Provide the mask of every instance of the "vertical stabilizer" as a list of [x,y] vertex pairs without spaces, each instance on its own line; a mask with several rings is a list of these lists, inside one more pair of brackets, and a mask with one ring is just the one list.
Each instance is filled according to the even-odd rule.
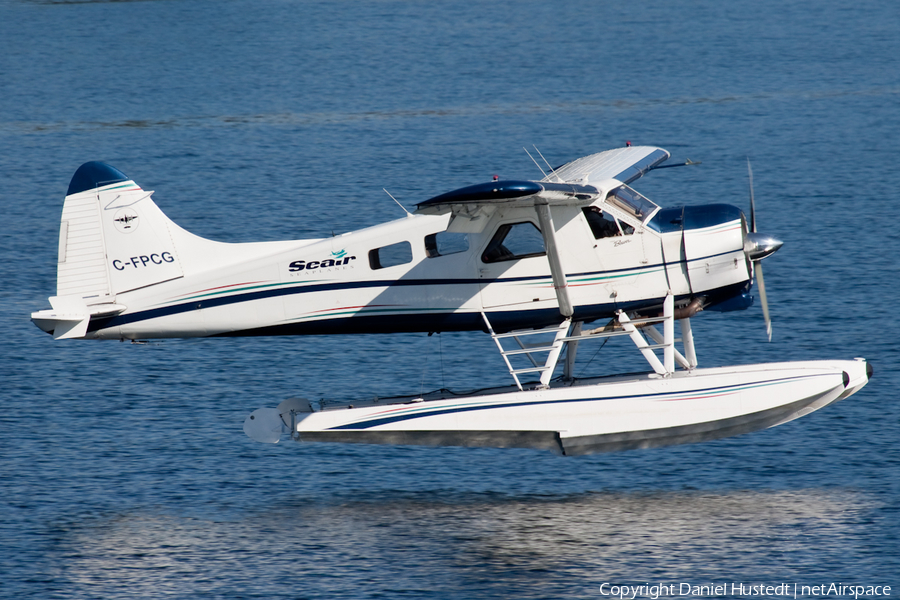
[[100,162],[89,162],[81,166],[73,177],[65,201],[60,232],[57,296],[77,296],[89,300],[109,296],[180,277],[183,273],[170,232],[169,221],[151,199],[152,192],[145,191],[115,168]]
[[91,316],[116,314],[127,308],[115,302],[115,295],[181,277],[183,270],[170,232],[176,228],[151,199],[152,192],[145,191],[115,168],[101,162],[87,162],[77,170],[70,183],[64,203],[59,236],[57,282],[57,295],[50,298],[52,309],[32,313],[32,321],[58,339],[86,337]]

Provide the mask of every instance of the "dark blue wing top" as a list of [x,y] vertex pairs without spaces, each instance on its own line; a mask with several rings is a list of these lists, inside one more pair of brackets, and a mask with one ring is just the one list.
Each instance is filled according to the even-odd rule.
[[563,183],[537,182],[518,180],[504,180],[473,185],[442,194],[418,204],[419,209],[440,205],[473,203],[478,204],[488,204],[509,203],[545,192],[555,192],[576,200],[587,200],[598,194],[598,190],[592,186]]

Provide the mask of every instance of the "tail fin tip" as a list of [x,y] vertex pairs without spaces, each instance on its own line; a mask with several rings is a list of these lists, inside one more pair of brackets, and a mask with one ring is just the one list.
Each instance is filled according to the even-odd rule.
[[67,196],[94,189],[115,183],[129,181],[129,178],[122,172],[108,164],[98,161],[91,161],[85,163],[78,168],[72,178],[68,187]]

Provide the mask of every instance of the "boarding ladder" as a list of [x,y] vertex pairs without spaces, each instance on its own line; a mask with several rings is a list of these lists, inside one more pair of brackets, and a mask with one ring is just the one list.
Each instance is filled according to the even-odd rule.
[[[525,373],[540,373],[540,387],[547,388],[561,352],[571,323],[571,318],[567,318],[559,325],[553,328],[520,330],[499,334],[495,332],[486,314],[481,312],[484,321],[505,362],[519,389],[524,390],[518,375]],[[523,354],[532,363],[532,367],[520,368],[515,368],[508,357]],[[522,338],[540,335],[547,336],[552,333],[554,338],[552,342],[525,343]],[[508,349],[504,347],[501,340],[513,339],[519,348]],[[546,357],[542,364],[535,358],[535,354],[547,353]]]
[[[490,333],[519,389],[524,390],[518,375],[526,373],[540,373],[540,388],[547,388],[563,349],[567,348],[564,375],[565,380],[571,380],[578,342],[628,335],[658,376],[668,377],[674,372],[676,363],[686,370],[691,370],[698,365],[694,347],[691,326],[688,318],[678,319],[681,326],[682,338],[674,338],[674,296],[668,293],[663,304],[663,314],[656,317],[630,319],[624,311],[619,311],[616,318],[619,327],[604,327],[582,332],[582,322],[566,318],[558,326],[541,329],[518,330],[500,334],[495,332],[486,314],[481,312],[482,317]],[[512,365],[510,356],[524,355],[531,363],[531,367],[517,368]],[[553,334],[553,342],[526,343],[522,338],[540,335],[547,336]],[[501,341],[513,339],[518,345],[514,348],[506,348]],[[683,342],[684,355],[675,348],[675,342]],[[662,334],[653,326],[662,322],[663,328]],[[656,354],[656,350],[662,350],[662,361]],[[539,361],[539,355],[546,352],[545,360]],[[643,334],[647,335],[654,343],[649,343]]]

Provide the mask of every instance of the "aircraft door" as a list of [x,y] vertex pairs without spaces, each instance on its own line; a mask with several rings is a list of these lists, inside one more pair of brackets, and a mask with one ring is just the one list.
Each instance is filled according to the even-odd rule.
[[479,258],[479,274],[482,302],[484,309],[520,309],[555,308],[558,302],[550,276],[550,270],[541,233],[535,223],[529,220],[501,223],[494,232]]
[[590,304],[604,304],[631,300],[636,294],[635,284],[641,270],[647,263],[646,256],[644,234],[632,225],[595,206],[583,208],[584,215],[593,237],[593,247],[599,271],[579,278],[573,278],[569,285],[592,287]]

